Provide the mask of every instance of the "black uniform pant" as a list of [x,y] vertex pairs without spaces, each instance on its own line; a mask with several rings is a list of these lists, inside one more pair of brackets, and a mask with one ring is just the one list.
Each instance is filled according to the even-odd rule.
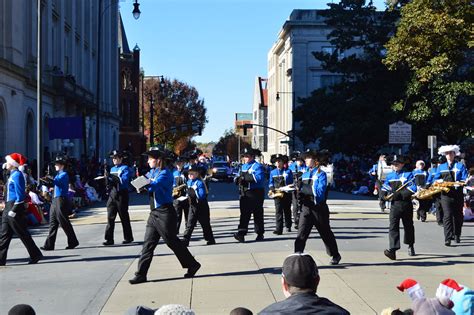
[[329,214],[329,209],[326,203],[315,205],[313,201],[308,200],[303,202],[302,211],[300,218],[298,233],[295,243],[295,252],[303,252],[305,248],[306,242],[314,225],[319,233],[321,238],[325,245],[327,254],[333,257],[339,255],[337,243],[334,235],[330,227]]
[[457,189],[453,189],[447,194],[442,193],[441,198],[441,204],[443,211],[443,221],[445,241],[448,241],[452,239],[456,236],[460,237],[462,229],[463,221],[463,200],[464,202],[462,190],[463,189],[459,188]]
[[184,213],[185,228],[186,227],[187,227],[189,208],[189,200],[187,199],[182,201],[174,200],[173,202],[173,206],[177,214],[177,234],[179,234],[179,232],[182,220],[183,214]]
[[296,190],[292,192],[292,205],[293,219],[295,224],[295,228],[298,228],[299,223],[299,219],[301,211],[301,204],[299,201],[299,194]]
[[248,227],[249,223],[252,213],[253,213],[255,232],[258,235],[263,235],[265,231],[264,228],[264,212],[263,208],[264,196],[264,188],[260,189],[254,189],[246,191],[240,197],[239,203],[240,207],[240,219],[238,229],[238,233],[241,235],[246,235],[248,231]]
[[118,213],[122,225],[123,231],[124,241],[134,241],[131,226],[129,212],[129,195],[127,190],[121,190],[121,191],[110,194],[107,204],[107,225],[105,231],[105,240],[112,242],[114,241],[114,236],[115,220]]
[[411,246],[415,243],[414,227],[413,220],[413,206],[411,200],[405,201],[392,201],[391,211],[389,217],[389,249],[396,250],[400,249],[400,218],[403,224],[404,230],[404,244]]
[[274,198],[275,208],[275,214],[276,224],[275,231],[282,232],[284,222],[286,228],[291,228],[292,223],[291,214],[292,194],[288,193],[284,193],[283,198]]
[[44,247],[51,250],[55,248],[55,243],[59,226],[63,229],[67,237],[68,246],[73,247],[77,246],[79,243],[76,237],[72,224],[71,224],[68,216],[70,212],[71,203],[64,197],[57,197],[53,198],[50,210],[50,220],[49,233],[44,245]]
[[201,200],[196,204],[190,204],[189,211],[188,220],[186,225],[186,229],[184,233],[183,238],[187,240],[190,240],[192,233],[198,221],[201,226],[203,231],[204,239],[207,241],[213,241],[214,237],[210,223],[210,211],[209,206],[207,200]]
[[419,200],[419,207],[417,211],[417,216],[423,221],[425,221],[427,217],[427,212],[428,214],[430,207],[431,209],[432,201],[433,200]]
[[13,208],[14,202],[12,201],[6,203],[5,208],[3,212],[0,236],[0,265],[5,265],[6,263],[8,249],[13,235],[16,234],[20,239],[29,253],[31,259],[42,257],[42,253],[36,245],[29,232],[27,226],[27,214],[23,204],[18,206],[23,207],[23,209],[19,210],[18,209],[15,217],[8,216],[8,212]]
[[382,190],[383,182],[377,179],[378,190],[378,194],[379,206],[381,210],[384,210],[386,205],[386,201],[384,199],[385,194],[386,196],[386,192]]
[[171,203],[154,209],[150,212],[146,227],[142,252],[138,264],[138,268],[136,275],[146,276],[152,260],[154,251],[161,237],[168,247],[173,251],[183,268],[189,268],[197,265],[197,262],[183,243],[179,239],[176,232],[177,216],[172,204]]
[[436,209],[436,217],[438,224],[442,225],[443,223],[443,215],[444,217],[443,209],[441,203],[441,198],[440,196],[436,196],[434,200],[434,204]]

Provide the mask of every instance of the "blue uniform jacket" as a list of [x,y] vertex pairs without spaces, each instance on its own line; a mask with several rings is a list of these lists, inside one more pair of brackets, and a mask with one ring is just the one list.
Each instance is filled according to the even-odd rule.
[[293,183],[293,174],[291,170],[287,169],[280,169],[276,168],[270,172],[269,181],[269,187],[270,189],[283,187],[284,186],[289,185]]
[[437,172],[437,167],[433,167],[431,168],[430,168],[428,172],[427,185],[431,185],[434,181],[434,177]]
[[61,197],[66,197],[68,196],[69,182],[69,178],[68,173],[62,170],[55,176],[54,181],[54,198]]
[[427,184],[428,173],[426,171],[418,169],[414,169],[412,173],[415,178],[415,183],[417,187],[421,187],[424,188]]
[[193,189],[195,192],[196,196],[198,200],[205,200],[207,197],[207,191],[205,185],[202,180],[202,179],[197,178],[193,180],[189,179],[187,182],[187,185],[189,189]]
[[[377,175],[378,165],[379,164],[374,164],[370,170],[369,169],[368,173],[370,176],[375,176]],[[372,174],[375,173],[375,175]]]
[[402,170],[398,172],[394,171],[390,173],[388,173],[385,181],[382,187],[382,190],[390,192],[395,192],[400,186],[405,184],[408,181],[413,180],[410,184],[408,184],[406,188],[411,192],[414,193],[418,190],[417,189],[416,185],[413,179],[413,173],[411,172],[407,172]]
[[465,166],[460,162],[453,162],[450,167],[447,161],[446,163],[439,165],[433,179],[435,181],[446,181],[450,182],[459,181],[464,181],[468,178],[468,173]]
[[171,204],[173,201],[172,195],[173,183],[173,175],[171,169],[151,169],[147,176],[151,181],[148,190],[152,195],[154,203],[154,208],[158,208],[163,206],[167,204]]
[[247,172],[253,176],[254,182],[249,183],[249,189],[255,189],[264,188],[264,182],[265,176],[263,166],[259,163],[254,160],[251,162],[243,164],[240,172]]
[[323,203],[326,199],[327,181],[327,175],[324,171],[319,168],[313,168],[303,173],[301,179],[304,185],[309,185],[311,182],[311,189],[314,199],[315,204]]
[[118,166],[113,166],[110,171],[110,174],[112,174],[118,177],[120,181],[119,186],[119,190],[128,190],[129,188],[130,182],[133,175],[133,172],[130,171],[130,167],[126,165],[116,165]]
[[186,183],[186,178],[183,173],[183,172],[176,169],[173,172],[173,187],[175,187],[183,184]]
[[10,175],[9,179],[8,180],[7,191],[8,189],[7,196],[7,202],[14,201],[14,204],[20,204],[24,202],[26,196],[25,189],[25,180],[23,174],[18,170],[13,170]]

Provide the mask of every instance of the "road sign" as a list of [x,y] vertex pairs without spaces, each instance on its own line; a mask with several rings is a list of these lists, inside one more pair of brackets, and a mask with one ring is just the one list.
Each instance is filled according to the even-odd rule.
[[433,149],[437,147],[437,137],[434,135],[429,135],[428,138],[428,147],[429,149]]
[[412,126],[409,124],[399,121],[397,122],[389,125],[389,143],[392,144],[409,144],[411,143],[412,131]]

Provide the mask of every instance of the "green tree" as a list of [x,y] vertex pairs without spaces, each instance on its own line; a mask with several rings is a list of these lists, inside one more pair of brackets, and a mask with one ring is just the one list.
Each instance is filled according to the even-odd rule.
[[339,76],[340,81],[336,85],[315,90],[310,97],[300,100],[301,105],[295,110],[295,118],[302,126],[297,135],[305,144],[319,140],[320,145],[333,151],[354,152],[381,145],[388,141],[388,124],[398,119],[390,107],[403,93],[403,70],[389,71],[382,62],[385,51],[384,46],[395,31],[398,14],[397,10],[377,12],[371,1],[355,0],[344,0],[337,4],[329,4],[329,9],[322,12],[328,26],[333,29],[327,37],[335,49],[332,54],[321,52],[313,52],[314,57],[321,62],[322,68]]
[[398,71],[402,69],[410,72],[404,82],[406,87],[404,94],[400,99],[393,103],[393,109],[401,114],[420,128],[437,135],[444,141],[451,142],[457,142],[474,134],[474,125],[469,117],[473,117],[474,111],[473,103],[474,89],[473,37],[474,7],[471,0],[412,0],[401,7],[401,16],[396,33],[386,45],[387,53],[384,63],[391,70]]
[[[228,155],[231,160],[235,161],[239,160],[239,156],[238,147],[239,136],[235,133],[233,129],[227,129],[224,133],[219,140],[215,145],[213,149],[213,154],[218,155]],[[242,137],[240,140],[240,147],[242,151],[245,148],[249,148],[251,147],[250,143],[246,142]]]

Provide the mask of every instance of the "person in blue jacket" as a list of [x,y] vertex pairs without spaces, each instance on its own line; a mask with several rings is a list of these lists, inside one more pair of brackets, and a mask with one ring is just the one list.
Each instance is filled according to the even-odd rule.
[[[177,233],[179,234],[182,219],[184,213],[184,221],[186,227],[188,221],[189,207],[189,202],[188,198],[184,199],[186,196],[187,179],[189,166],[186,168],[184,164],[190,160],[186,155],[182,155],[176,158],[175,167],[173,174],[174,180],[173,184],[173,188],[176,188],[177,194],[173,194],[173,205],[176,211],[177,215]],[[178,187],[184,187],[179,189]]]
[[[428,172],[424,171],[425,165],[424,160],[418,160],[415,165],[415,169],[413,171],[413,175],[415,179],[415,183],[417,187],[417,190],[424,189],[427,187],[428,179]],[[417,219],[422,221],[420,222],[425,222],[427,217],[427,213],[431,207],[432,201],[423,199],[419,201],[419,206],[417,212]]]
[[400,249],[400,231],[399,226],[402,219],[404,230],[404,243],[408,245],[408,256],[415,256],[415,251],[414,247],[415,239],[415,233],[413,221],[413,206],[411,196],[418,190],[412,172],[404,168],[410,162],[409,158],[401,155],[395,155],[387,159],[387,163],[391,165],[393,172],[388,173],[382,188],[387,193],[386,198],[392,194],[391,199],[391,208],[389,218],[389,248],[384,251],[385,256],[392,260],[396,260],[396,251]]
[[242,155],[244,162],[235,180],[239,187],[240,197],[239,201],[240,211],[240,219],[237,233],[234,233],[234,238],[240,242],[245,242],[245,236],[248,231],[248,227],[251,215],[253,214],[254,218],[255,233],[257,234],[256,241],[262,241],[264,238],[264,212],[263,208],[264,196],[264,187],[265,175],[263,166],[255,160],[255,157],[261,154],[259,150],[250,148],[245,148]]
[[57,174],[54,178],[54,187],[53,198],[50,210],[50,221],[49,232],[44,244],[40,249],[47,251],[54,250],[58,228],[61,227],[67,236],[67,245],[66,249],[75,249],[79,244],[72,225],[69,219],[69,215],[72,204],[68,198],[69,182],[69,176],[65,169],[67,161],[67,157],[59,154],[54,161]]
[[[445,158],[443,155],[442,157],[438,156],[434,156],[431,160],[431,167],[428,171],[427,186],[429,186],[433,184],[434,180],[434,176],[436,175],[437,171],[439,165],[445,163]],[[436,212],[436,214],[435,212],[437,222],[439,226],[443,226],[443,211],[440,200],[441,198],[439,194],[434,196],[433,197],[432,203]]]
[[13,235],[17,235],[25,246],[30,256],[29,264],[35,264],[44,257],[32,238],[27,228],[27,211],[25,205],[25,180],[23,174],[17,169],[26,163],[26,158],[22,155],[18,153],[13,153],[5,157],[6,163],[6,169],[11,173],[6,184],[6,199],[5,208],[2,215],[2,219],[0,235],[0,266],[5,266],[6,262],[8,249]]
[[187,192],[190,206],[189,210],[188,219],[183,237],[183,243],[188,247],[194,229],[198,221],[199,222],[203,231],[204,238],[207,242],[207,245],[212,245],[216,244],[213,234],[210,222],[210,210],[207,198],[208,193],[206,185],[200,176],[199,167],[196,165],[192,165],[188,171]]
[[[451,246],[451,242],[453,239],[456,243],[460,243],[463,221],[463,206],[464,198],[462,185],[454,185],[447,193],[442,191],[440,199],[443,212],[443,221],[445,241],[445,246]],[[463,163],[455,161],[455,157],[460,155],[460,148],[456,145],[447,145],[439,147],[438,154],[443,154],[446,158],[447,161],[439,166],[436,173],[433,178],[433,182],[448,182],[452,183],[459,182],[465,182],[468,176],[467,169]]]
[[[293,184],[293,172],[283,166],[288,162],[288,158],[286,155],[278,154],[271,155],[271,163],[277,167],[271,171],[269,177],[269,184],[270,196],[282,187]],[[291,232],[292,219],[291,218],[291,213],[292,191],[283,193],[282,197],[274,197],[276,227],[272,234],[282,235],[284,222],[285,223],[286,231]]]
[[[300,151],[294,151],[291,155],[292,162],[289,166],[289,170],[291,170],[293,177],[293,181],[296,187],[299,187],[301,184],[301,179],[302,175],[307,169],[304,159],[303,159]],[[292,192],[292,208],[294,224],[294,229],[298,229],[299,222],[299,218],[301,213],[301,205],[299,193],[298,188]]]
[[172,165],[173,161],[173,153],[160,147],[151,147],[144,155],[148,156],[148,164],[151,169],[147,176],[149,180],[148,190],[150,199],[150,212],[146,227],[142,252],[138,264],[138,269],[135,274],[135,277],[129,280],[129,284],[139,284],[147,281],[147,275],[153,256],[154,251],[160,239],[161,238],[174,253],[179,261],[182,267],[188,269],[185,278],[192,278],[200,268],[201,264],[195,260],[185,245],[178,239],[176,230],[177,222],[177,215],[173,205],[173,199],[172,195],[173,183]]
[[327,158],[325,154],[312,150],[307,150],[303,155],[308,170],[302,174],[302,184],[300,190],[302,206],[302,211],[299,224],[298,234],[294,244],[294,249],[295,253],[304,252],[306,242],[314,225],[317,229],[325,245],[327,254],[331,257],[330,264],[335,265],[339,264],[341,258],[335,237],[330,227],[329,210],[327,204],[327,175],[320,167],[327,165]]
[[122,226],[124,239],[121,244],[128,244],[134,241],[130,220],[129,209],[129,194],[130,182],[133,176],[133,173],[128,165],[122,163],[126,153],[114,150],[109,153],[114,165],[110,171],[110,180],[111,182],[109,196],[107,203],[107,223],[105,231],[105,241],[103,245],[108,246],[114,244],[114,236],[115,220],[118,213]]

